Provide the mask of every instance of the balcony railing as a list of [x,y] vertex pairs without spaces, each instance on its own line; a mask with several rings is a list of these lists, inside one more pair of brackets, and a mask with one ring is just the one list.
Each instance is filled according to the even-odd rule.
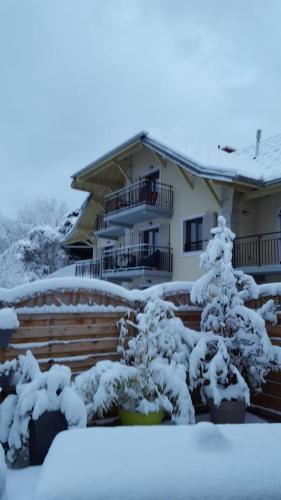
[[253,266],[259,266],[281,264],[281,232],[275,232],[273,233],[266,233],[236,238],[234,242],[233,257],[233,263],[234,267]]
[[172,249],[165,247],[157,247],[144,244],[140,244],[140,245],[116,248],[108,250],[103,250],[102,254],[100,258],[91,259],[82,261],[76,263],[75,274],[78,277],[83,277],[87,276],[92,277],[106,277],[107,274],[127,271],[131,273],[135,270],[145,270],[162,271],[170,273],[172,272]]
[[105,208],[106,215],[131,208],[144,203],[153,206],[158,206],[164,208],[173,209],[173,190],[172,186],[155,181],[152,181],[148,179],[143,179],[111,194],[106,196],[106,210]]
[[107,229],[109,227],[109,223],[105,220],[105,218],[104,214],[98,214],[96,218],[95,230],[98,231],[105,229]]
[[104,251],[103,254],[103,272],[133,269],[152,269],[160,271],[172,272],[172,249],[165,247],[157,247],[146,244],[142,244],[134,246],[122,247]]
[[78,277],[100,277],[101,275],[101,259],[97,258],[95,259],[90,259],[79,261],[81,262],[76,262],[75,269],[75,276]]

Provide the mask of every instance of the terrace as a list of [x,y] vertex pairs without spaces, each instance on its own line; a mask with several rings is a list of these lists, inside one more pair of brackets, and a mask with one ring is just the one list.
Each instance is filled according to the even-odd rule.
[[172,248],[156,246],[145,244],[138,245],[114,248],[109,250],[104,249],[100,258],[82,261],[76,263],[75,275],[81,277],[87,276],[92,277],[101,277],[104,279],[113,279],[117,280],[132,279],[139,276],[152,277],[167,279],[171,278],[172,274]]

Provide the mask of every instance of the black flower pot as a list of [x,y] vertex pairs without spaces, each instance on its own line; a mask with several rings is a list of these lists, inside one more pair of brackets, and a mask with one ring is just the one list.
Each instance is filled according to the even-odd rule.
[[49,411],[44,413],[36,420],[30,420],[29,429],[30,434],[29,447],[29,453],[30,465],[41,465],[44,461],[53,440],[58,433],[67,429],[67,422],[64,415],[59,411]]
[[13,329],[0,329],[0,348],[3,347],[1,348],[7,347],[10,341],[11,337],[15,330]]
[[0,375],[0,387],[2,390],[2,392],[7,392],[7,391],[11,386],[11,384],[12,374],[10,373],[7,374],[3,373],[1,374]]
[[211,422],[217,424],[240,424],[245,422],[246,408],[245,403],[241,401],[235,400],[228,401],[226,400],[222,400],[221,404],[217,407],[214,403],[213,399],[210,399],[209,402]]

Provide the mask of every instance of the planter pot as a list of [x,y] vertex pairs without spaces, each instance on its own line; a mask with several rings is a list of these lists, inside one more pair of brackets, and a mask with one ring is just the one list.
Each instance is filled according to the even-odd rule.
[[164,410],[160,410],[157,412],[151,412],[147,414],[143,414],[138,412],[129,411],[119,408],[119,415],[122,425],[160,425],[164,417]]
[[0,374],[0,386],[2,390],[2,392],[6,392],[11,386],[12,373],[7,374],[3,373],[4,374]]
[[0,348],[3,347],[1,348],[7,347],[8,343],[9,344],[11,337],[15,330],[13,329],[0,329]]
[[30,420],[29,427],[30,436],[29,445],[29,453],[30,465],[39,465],[43,463],[54,438],[58,433],[67,429],[67,422],[64,415],[59,411],[50,411],[43,414],[36,420]]
[[245,422],[246,407],[244,402],[236,400],[229,401],[225,400],[222,401],[219,407],[215,406],[215,405],[212,399],[210,399],[209,402],[210,413],[211,421],[216,424],[240,424]]

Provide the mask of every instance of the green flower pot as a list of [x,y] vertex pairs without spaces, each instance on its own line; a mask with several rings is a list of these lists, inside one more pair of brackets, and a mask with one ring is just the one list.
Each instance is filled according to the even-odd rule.
[[122,425],[160,425],[164,417],[164,410],[162,409],[157,412],[151,412],[147,414],[143,414],[138,412],[129,411],[119,408],[119,415]]

